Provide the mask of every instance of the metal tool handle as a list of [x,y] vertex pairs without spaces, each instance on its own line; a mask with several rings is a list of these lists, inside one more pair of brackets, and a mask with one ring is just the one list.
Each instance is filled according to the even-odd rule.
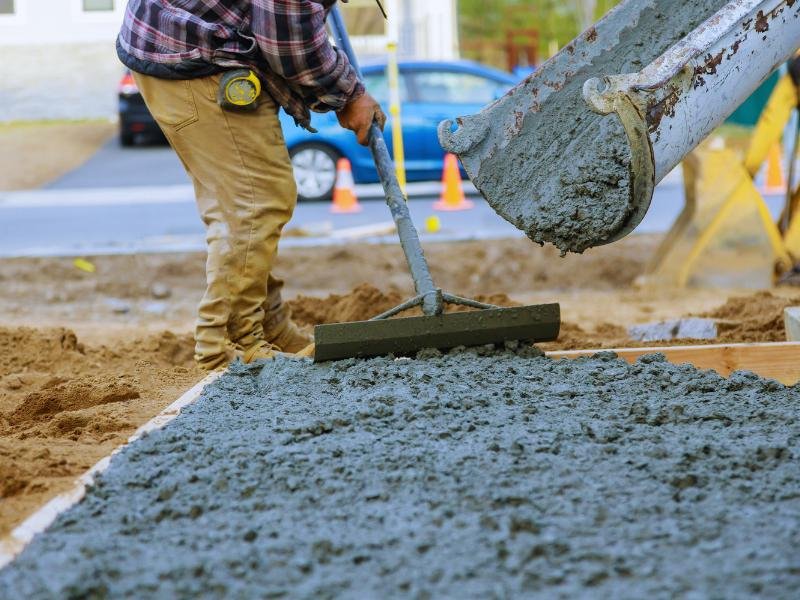
[[[411,218],[407,204],[396,176],[394,167],[382,131],[374,122],[370,129],[369,145],[385,194],[385,198],[396,226],[398,234],[414,283],[417,294],[421,297],[423,312],[427,315],[441,314],[443,310],[442,291],[435,286],[415,227]],[[336,44],[346,55],[359,77],[363,77],[338,7],[334,6],[329,12],[328,19]]]

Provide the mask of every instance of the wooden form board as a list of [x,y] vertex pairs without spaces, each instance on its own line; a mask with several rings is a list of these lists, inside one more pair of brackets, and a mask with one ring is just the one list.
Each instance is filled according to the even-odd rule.
[[793,385],[800,381],[800,342],[777,342],[773,343],[725,344],[714,345],[626,348],[598,350],[555,351],[546,353],[551,358],[571,359],[588,356],[603,351],[612,351],[628,362],[633,363],[642,355],[657,353],[663,353],[668,361],[676,364],[689,363],[700,369],[712,369],[726,377],[736,370],[749,370],[765,378],[775,379],[786,385]]

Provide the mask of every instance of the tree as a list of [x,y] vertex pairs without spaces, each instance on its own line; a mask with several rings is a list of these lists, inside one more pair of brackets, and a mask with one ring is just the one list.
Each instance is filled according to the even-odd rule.
[[576,11],[579,21],[579,26],[581,30],[584,30],[590,26],[595,20],[595,15],[597,8],[597,0],[573,0],[576,6]]
[[538,33],[539,60],[549,57],[551,46],[562,47],[616,4],[620,0],[572,0],[565,2],[561,0],[458,0],[459,24],[460,39],[464,56],[502,67],[506,66],[504,46],[508,31],[535,29]]

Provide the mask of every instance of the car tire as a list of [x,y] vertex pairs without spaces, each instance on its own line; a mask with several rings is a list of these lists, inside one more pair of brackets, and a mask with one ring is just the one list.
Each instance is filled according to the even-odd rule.
[[299,202],[310,202],[331,201],[336,179],[336,167],[338,160],[343,156],[337,151],[328,145],[317,143],[309,143],[296,146],[290,150],[290,155],[297,185]]
[[120,144],[123,147],[133,147],[135,144],[135,136],[132,132],[121,130],[119,138]]

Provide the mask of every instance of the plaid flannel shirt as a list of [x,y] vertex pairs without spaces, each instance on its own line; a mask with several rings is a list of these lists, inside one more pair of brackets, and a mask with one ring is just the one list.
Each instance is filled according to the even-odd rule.
[[300,124],[308,128],[310,121],[309,109],[319,112],[337,110],[364,93],[364,88],[344,53],[330,44],[325,25],[328,10],[337,0],[129,0],[118,42],[121,57],[133,57],[137,63],[150,63],[174,69],[173,78],[192,78],[192,70],[188,65],[213,65],[218,70],[235,67],[250,67],[258,73],[270,95]]

